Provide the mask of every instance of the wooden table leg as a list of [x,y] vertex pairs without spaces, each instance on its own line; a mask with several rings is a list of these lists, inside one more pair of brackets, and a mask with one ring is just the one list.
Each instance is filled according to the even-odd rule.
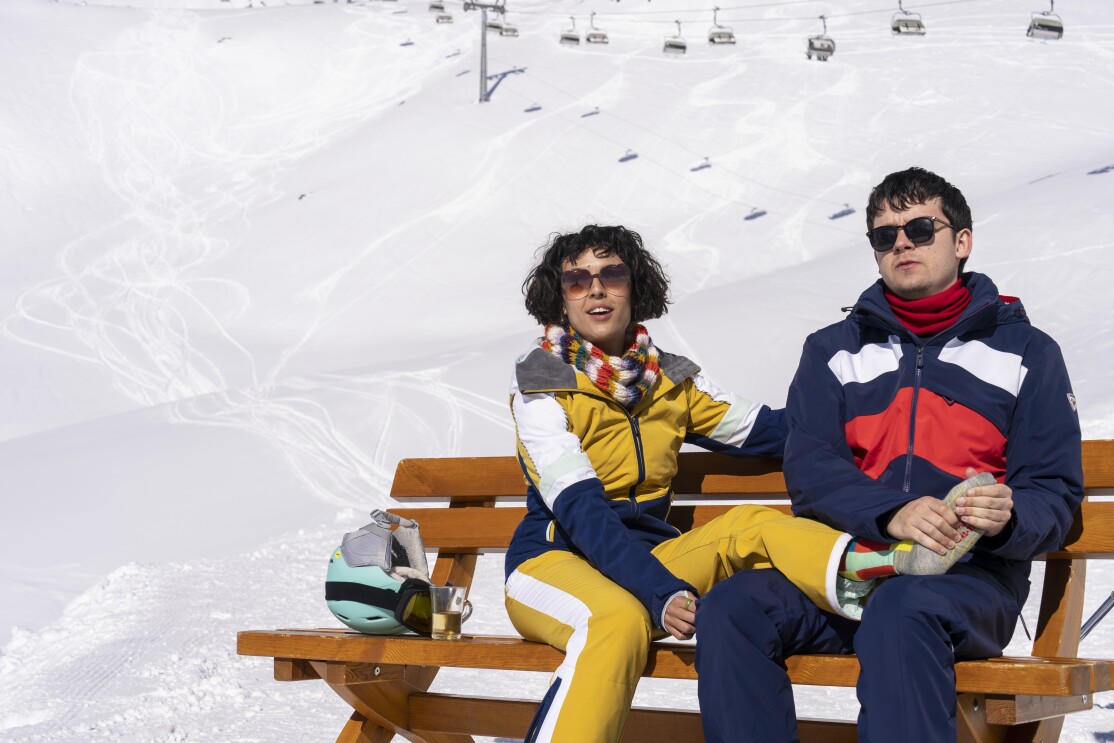
[[394,732],[375,724],[358,712],[353,712],[337,739],[337,743],[388,743],[394,736]]

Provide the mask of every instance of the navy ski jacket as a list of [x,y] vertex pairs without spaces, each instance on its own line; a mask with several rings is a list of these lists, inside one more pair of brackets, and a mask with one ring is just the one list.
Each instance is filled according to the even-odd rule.
[[881,280],[864,292],[846,319],[809,336],[787,399],[788,432],[784,468],[794,512],[863,538],[890,541],[886,528],[895,511],[920,496],[942,497],[963,478],[967,467],[989,472],[1012,489],[1014,505],[1011,520],[999,535],[982,538],[964,559],[987,570],[1022,603],[1027,595],[1029,566],[1033,556],[1061,547],[1083,495],[1080,429],[1075,400],[1060,349],[1050,337],[1030,325],[1020,300],[1000,297],[994,283],[984,275],[969,272],[962,277],[973,298],[951,328],[929,338],[920,338],[898,321],[884,296]]

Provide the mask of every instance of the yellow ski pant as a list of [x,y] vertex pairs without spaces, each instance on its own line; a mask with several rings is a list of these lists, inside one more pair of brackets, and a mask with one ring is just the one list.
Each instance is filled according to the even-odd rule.
[[[621,738],[636,686],[644,669],[650,640],[663,636],[640,601],[575,554],[554,550],[525,561],[507,578],[505,604],[512,623],[525,639],[549,644],[565,652],[565,660],[556,671],[525,743],[617,743]],[[659,545],[651,552],[677,577],[693,585],[702,596],[716,584],[740,570],[776,567],[823,609],[835,610],[835,576],[840,558],[851,536],[810,520],[794,518],[768,507],[740,505],[705,525]]]

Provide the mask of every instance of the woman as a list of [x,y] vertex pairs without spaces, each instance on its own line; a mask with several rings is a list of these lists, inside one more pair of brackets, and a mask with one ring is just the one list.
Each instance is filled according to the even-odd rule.
[[[668,282],[657,260],[645,250],[638,234],[622,227],[587,226],[577,233],[556,236],[523,285],[527,309],[545,328],[545,335],[517,360],[510,393],[520,460],[528,482],[528,513],[516,531],[506,557],[506,606],[514,627],[527,639],[550,644],[567,653],[531,725],[526,741],[618,742],[651,640],[668,634],[682,641],[695,635],[695,599],[738,570],[775,566],[824,609],[853,616],[858,590],[836,577],[852,537],[822,525],[758,506],[741,506],[685,535],[666,523],[679,448],[685,440],[739,456],[781,456],[786,432],[783,413],[717,389],[690,360],[657,350],[641,323],[667,312]],[[873,576],[887,573],[876,564],[893,560],[889,544],[879,554],[867,547]],[[839,574],[856,581],[853,570]]]

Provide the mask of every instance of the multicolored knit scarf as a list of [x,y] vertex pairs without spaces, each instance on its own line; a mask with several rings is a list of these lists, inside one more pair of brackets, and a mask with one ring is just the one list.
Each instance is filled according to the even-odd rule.
[[610,356],[581,336],[568,324],[551,324],[546,326],[542,347],[558,358],[580,370],[600,389],[606,392],[628,410],[633,409],[644,396],[651,390],[659,375],[659,354],[652,342],[645,327],[639,324],[633,326],[634,340],[622,356]]

